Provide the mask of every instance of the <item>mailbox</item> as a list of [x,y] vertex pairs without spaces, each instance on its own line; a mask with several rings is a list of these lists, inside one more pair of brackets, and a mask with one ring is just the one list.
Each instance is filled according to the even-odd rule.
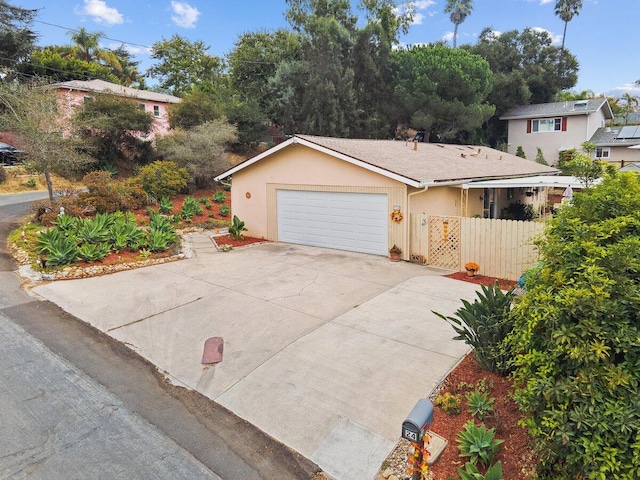
[[423,398],[418,401],[402,425],[402,437],[412,442],[417,443],[422,440],[427,430],[433,421],[434,409],[433,405],[431,401]]

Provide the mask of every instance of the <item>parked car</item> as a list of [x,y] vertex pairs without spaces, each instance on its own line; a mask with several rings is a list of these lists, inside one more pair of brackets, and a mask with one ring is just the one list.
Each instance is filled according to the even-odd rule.
[[5,165],[13,165],[18,164],[22,162],[22,156],[25,152],[12,146],[2,142],[0,142],[0,164]]

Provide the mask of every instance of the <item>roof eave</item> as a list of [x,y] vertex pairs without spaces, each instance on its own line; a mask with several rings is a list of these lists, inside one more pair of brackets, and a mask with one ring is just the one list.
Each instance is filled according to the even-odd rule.
[[418,180],[409,178],[394,172],[376,166],[364,161],[336,151],[305,139],[295,136],[275,147],[268,150],[259,155],[239,164],[214,178],[215,181],[219,181],[245,168],[250,166],[266,157],[275,153],[291,145],[299,144],[342,160],[370,171],[413,187],[420,188],[422,183]]

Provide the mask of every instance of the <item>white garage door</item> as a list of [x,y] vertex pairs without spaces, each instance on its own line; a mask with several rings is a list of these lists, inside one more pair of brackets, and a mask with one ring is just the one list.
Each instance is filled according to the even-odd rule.
[[278,235],[279,241],[359,252],[386,255],[388,247],[387,195],[379,194],[278,190],[277,195],[278,223]]

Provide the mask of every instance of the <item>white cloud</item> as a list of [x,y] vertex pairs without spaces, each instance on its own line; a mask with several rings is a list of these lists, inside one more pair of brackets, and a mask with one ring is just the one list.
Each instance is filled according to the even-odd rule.
[[182,27],[187,28],[195,28],[195,25],[201,13],[194,7],[185,2],[180,2],[171,0],[171,7],[174,14],[171,18],[173,22]]
[[626,93],[627,93],[633,96],[640,96],[640,87],[634,83],[628,83],[620,87],[616,87],[606,92],[606,96],[618,97],[622,97]]
[[550,31],[541,27],[532,27],[531,30],[535,32],[545,32],[550,36],[552,40],[552,44],[558,44],[558,45],[562,43],[562,35],[560,34],[554,34]]
[[423,10],[428,8],[436,3],[434,0],[419,0],[414,2],[414,4],[417,10]]
[[80,12],[81,14],[90,16],[98,23],[103,23],[110,25],[122,24],[124,21],[122,14],[120,14],[116,8],[108,7],[104,0],[84,0],[84,6]]
[[540,0],[540,5],[544,5],[552,2],[554,0]]
[[412,24],[413,25],[420,25],[422,24],[425,17],[423,14],[416,12],[413,19]]
[[149,47],[145,47],[127,44],[111,42],[106,46],[111,50],[115,50],[122,47],[132,55],[134,56],[141,55],[148,55],[151,53],[151,49]]
[[448,42],[453,40],[454,33],[452,32],[446,32],[443,36],[441,41]]

